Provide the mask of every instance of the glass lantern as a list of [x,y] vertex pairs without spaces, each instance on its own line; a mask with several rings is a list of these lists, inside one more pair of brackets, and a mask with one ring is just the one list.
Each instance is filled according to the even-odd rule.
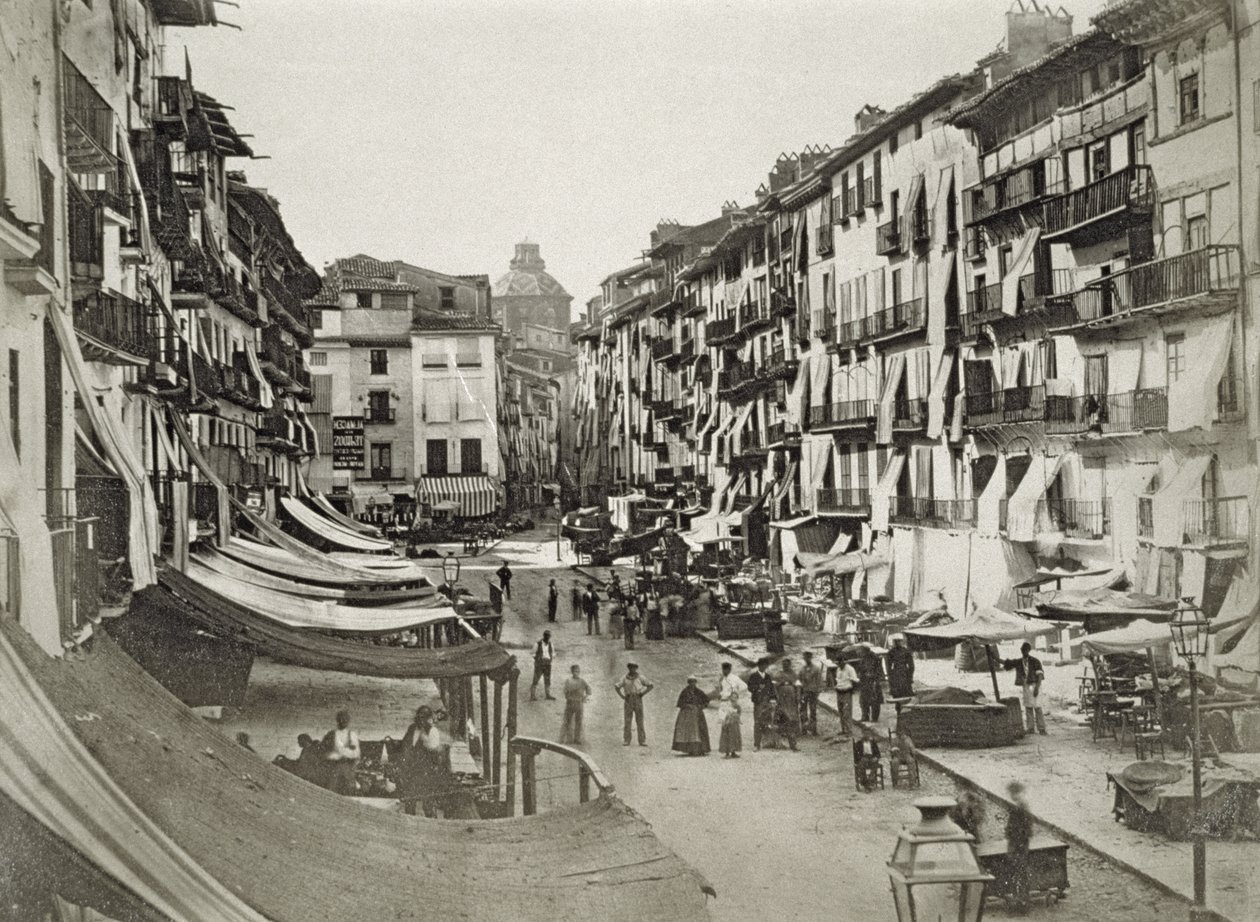
[[442,561],[442,568],[443,576],[447,584],[452,585],[458,582],[460,573],[461,563],[460,559],[454,555],[454,552],[448,552],[448,554]]
[[898,922],[978,922],[982,918],[986,885],[993,877],[982,871],[976,857],[972,838],[947,817],[956,802],[949,797],[931,797],[918,800],[914,805],[921,813],[919,824],[901,830],[891,860],[887,863]]
[[1179,602],[1178,607],[1169,625],[1174,645],[1179,656],[1188,662],[1194,662],[1206,656],[1209,639],[1209,622],[1203,617],[1201,608],[1194,604],[1193,599],[1186,597]]

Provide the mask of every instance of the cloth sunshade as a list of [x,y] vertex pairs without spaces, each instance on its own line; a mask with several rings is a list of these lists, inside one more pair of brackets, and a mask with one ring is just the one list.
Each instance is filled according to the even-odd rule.
[[1055,632],[1059,629],[1053,624],[1030,619],[992,607],[979,607],[969,616],[959,621],[932,627],[904,629],[908,647],[912,650],[932,650],[955,645],[962,642],[993,644],[1010,641],[1030,641],[1035,637]]
[[227,544],[218,549],[225,555],[243,564],[301,582],[341,586],[394,586],[415,581],[409,577],[404,578],[362,568],[347,566],[326,555],[314,558],[296,554],[285,548],[271,546],[239,537],[232,537]]
[[783,476],[775,485],[772,497],[773,502],[777,504],[782,501],[792,487],[794,477],[798,464],[797,460],[790,460],[788,464]]
[[326,517],[336,523],[372,537],[380,537],[380,532],[378,528],[355,520],[347,516],[339,510],[321,492],[310,495],[310,502],[315,507]]
[[[1154,495],[1151,506],[1154,523],[1153,541],[1157,546],[1176,547],[1181,544],[1184,524],[1183,510],[1185,501],[1201,497],[1203,479],[1211,463],[1211,455],[1196,455],[1184,459]],[[1168,470],[1167,465],[1160,470]]]
[[887,531],[889,524],[889,504],[905,462],[906,456],[904,450],[897,450],[890,454],[884,472],[879,478],[872,493],[872,499],[870,528],[876,532]]
[[280,502],[284,511],[303,528],[334,545],[359,551],[370,552],[393,551],[392,542],[368,536],[341,526],[307,506],[298,499],[289,497],[281,497]]
[[1034,227],[1024,237],[1016,250],[1006,273],[1001,280],[1002,312],[1013,317],[1017,313],[1020,281],[1031,263],[1041,232],[1041,227]]
[[[439,822],[373,809],[317,787],[243,749],[177,701],[104,637],[90,659],[69,668],[41,655],[13,623],[2,622],[4,654],[11,643],[31,673],[30,688],[18,688],[17,706],[4,710],[0,748],[41,769],[28,774],[36,804],[61,797],[66,814],[91,822],[93,833],[111,840],[98,852],[143,885],[145,876],[183,903],[170,907],[172,920],[303,922],[333,918],[379,919],[494,918],[510,900],[512,918],[528,922],[552,922],[560,904],[575,917],[627,922],[649,916],[658,922],[706,919],[705,893],[713,889],[658,840],[646,823],[612,795],[530,816],[493,822]],[[451,886],[416,885],[416,873],[444,874]],[[98,792],[125,806],[113,815],[92,815],[102,803]],[[27,724],[37,697],[42,725]],[[0,682],[13,681],[7,661]],[[345,834],[311,834],[320,830],[343,830]]]
[[375,589],[359,590],[352,588],[325,586],[289,579],[238,561],[214,548],[206,547],[196,551],[191,557],[202,565],[231,578],[295,596],[339,601],[354,605],[363,604],[370,606],[401,603],[426,604],[423,600],[433,600],[436,595],[436,588],[427,580],[415,588],[397,589]]
[[1233,313],[1207,318],[1186,333],[1186,340],[1183,347],[1188,358],[1179,376],[1168,384],[1168,432],[1177,432],[1195,428],[1209,429],[1216,416],[1218,387],[1228,363],[1233,339]]
[[[1147,649],[1159,649],[1172,643],[1172,637],[1168,622],[1156,622],[1140,619],[1120,628],[1086,635],[1082,640],[1084,649],[1097,654],[1108,654],[1141,652]],[[1208,634],[1214,634],[1252,620],[1251,614],[1226,620],[1213,620],[1208,629]]]
[[895,399],[898,387],[905,372],[906,360],[906,353],[897,353],[888,357],[886,374],[880,394],[876,424],[876,441],[880,444],[889,444],[892,440],[892,428]]
[[929,439],[939,439],[944,432],[945,418],[945,401],[951,375],[954,369],[955,357],[954,352],[946,350],[941,356],[931,383],[929,396],[926,435]]
[[791,519],[773,521],[769,523],[769,527],[791,530],[808,524],[816,520],[816,516],[812,514],[807,514]]
[[494,514],[497,504],[497,492],[490,478],[483,474],[465,474],[463,475],[431,476],[422,478],[417,488],[417,500],[435,503],[442,500],[458,502],[462,516],[469,518],[478,518]]
[[1037,593],[1033,600],[1040,617],[1054,620],[1082,622],[1102,616],[1121,616],[1128,620],[1142,619],[1167,621],[1175,613],[1176,601],[1136,592],[1128,592],[1105,588],[1087,590],[1064,589]]
[[1033,541],[1036,536],[1036,510],[1037,504],[1057,475],[1060,468],[1070,453],[1062,454],[1049,459],[1043,454],[1038,452],[1033,454],[1030,465],[1007,504],[1007,537],[1012,541]]

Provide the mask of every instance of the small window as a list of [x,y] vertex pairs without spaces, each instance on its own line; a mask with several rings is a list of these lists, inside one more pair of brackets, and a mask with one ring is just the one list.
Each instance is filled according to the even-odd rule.
[[372,349],[369,356],[370,362],[370,373],[374,375],[382,375],[388,373],[388,351],[384,349]]
[[1134,165],[1144,165],[1147,161],[1145,130],[1145,124],[1140,122],[1130,128],[1129,143],[1129,152],[1130,162]]
[[455,288],[447,286],[439,287],[440,308],[444,311],[452,311],[456,308],[455,292]]
[[1200,102],[1199,75],[1195,73],[1180,79],[1179,89],[1181,124],[1186,124],[1198,119],[1200,115]]
[[320,351],[313,351],[309,353],[309,365],[312,367],[326,367],[328,356],[326,352]]
[[356,303],[358,308],[372,308],[373,304],[373,296],[371,292],[361,292],[356,292]]
[[470,351],[468,352],[456,352],[456,363],[457,367],[481,367],[481,354],[477,351]]
[[1196,250],[1201,249],[1208,245],[1208,219],[1206,215],[1199,215],[1187,219],[1187,246],[1189,250]]
[[446,353],[438,353],[424,353],[422,356],[422,367],[427,368],[447,368],[447,358]]
[[323,311],[317,308],[309,310],[309,317],[312,330],[322,330],[323,328],[322,319]]
[[1169,385],[1179,380],[1185,369],[1186,358],[1185,349],[1185,334],[1170,334],[1165,337],[1167,376],[1167,381]]

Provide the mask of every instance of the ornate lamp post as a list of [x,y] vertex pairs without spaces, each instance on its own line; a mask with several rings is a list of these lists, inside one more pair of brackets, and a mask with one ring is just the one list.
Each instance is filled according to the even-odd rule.
[[1206,917],[1206,854],[1201,812],[1202,783],[1201,778],[1200,718],[1198,687],[1197,659],[1206,656],[1209,639],[1209,623],[1203,616],[1201,609],[1189,598],[1183,598],[1170,624],[1173,644],[1179,656],[1186,662],[1189,672],[1191,695],[1191,717],[1192,725],[1190,743],[1192,766],[1193,805],[1192,828],[1194,906],[1190,910],[1191,921]]
[[986,884],[994,878],[981,870],[975,853],[973,839],[947,817],[956,802],[949,797],[928,797],[915,801],[914,805],[921,813],[920,823],[901,830],[891,859],[887,864],[898,922],[981,922]]
[[443,576],[446,582],[452,588],[452,595],[455,586],[459,579],[461,564],[460,558],[456,557],[453,551],[448,551],[447,555],[442,561],[442,568]]

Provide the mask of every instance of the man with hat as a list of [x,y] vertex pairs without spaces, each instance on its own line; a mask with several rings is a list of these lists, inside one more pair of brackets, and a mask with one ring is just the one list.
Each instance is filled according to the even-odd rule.
[[1025,714],[1026,732],[1031,734],[1035,727],[1037,732],[1043,736],[1047,733],[1044,715],[1040,702],[1040,688],[1045,675],[1040,659],[1031,655],[1032,645],[1028,642],[1024,642],[1021,647],[1021,658],[1002,661],[1003,669],[1015,669],[1015,685],[1021,689]]
[[638,745],[647,746],[642,698],[655,687],[639,674],[637,663],[627,663],[627,673],[614,688],[619,697],[623,700],[624,725],[623,738],[623,746],[629,746],[631,741],[631,723],[637,721],[637,729]]
[[892,638],[892,647],[888,654],[888,676],[890,697],[894,699],[896,712],[900,713],[904,699],[913,698],[913,679],[915,664],[913,654],[906,648],[904,634],[895,634]]
[[815,662],[813,652],[808,650],[803,652],[804,664],[799,673],[801,692],[801,714],[804,733],[817,736],[817,710],[820,693],[823,689],[824,675],[822,667]]
[[762,657],[757,661],[756,668],[749,676],[746,682],[754,708],[754,750],[760,750],[763,737],[771,728],[776,705],[775,681],[767,671],[770,661],[770,657]]

